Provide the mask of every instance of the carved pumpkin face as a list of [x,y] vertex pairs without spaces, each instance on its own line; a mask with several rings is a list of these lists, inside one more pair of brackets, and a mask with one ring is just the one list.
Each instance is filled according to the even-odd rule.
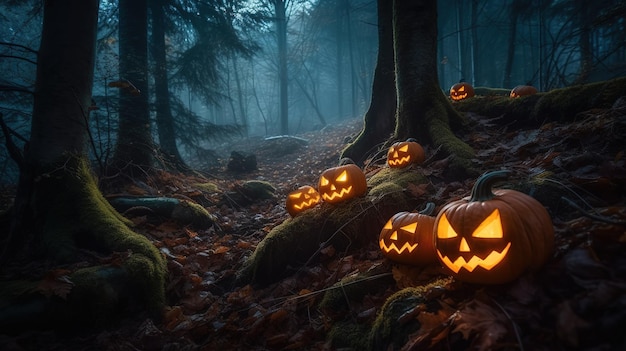
[[287,195],[286,204],[286,208],[289,214],[293,217],[303,211],[314,207],[321,202],[321,198],[319,194],[316,189],[310,186],[305,185],[291,192]]
[[453,85],[450,89],[449,95],[452,100],[457,101],[461,100],[475,96],[474,87],[473,89],[472,85],[466,82],[460,82]]
[[379,238],[379,246],[384,256],[391,260],[401,263],[418,266],[436,262],[437,258],[434,247],[433,227],[435,218],[425,214],[413,212],[399,212],[390,218],[381,231]]
[[367,190],[367,185],[365,175],[359,167],[353,164],[348,164],[326,169],[321,175],[318,184],[318,189],[323,201],[330,203],[338,203],[365,194]]
[[528,85],[518,85],[511,90],[510,94],[510,98],[517,98],[523,96],[533,95],[537,93],[537,89],[535,87]]
[[415,139],[408,139],[407,141],[397,142],[390,147],[387,154],[387,162],[390,168],[404,168],[413,163],[420,164],[424,162],[425,156],[424,150],[420,144],[411,140]]
[[434,224],[436,252],[446,271],[460,280],[473,283],[490,284],[506,283],[515,279],[526,271],[538,269],[550,256],[554,245],[554,233],[550,217],[545,208],[533,198],[523,193],[514,190],[502,189],[491,192],[491,185],[494,181],[506,178],[507,171],[489,172],[480,177],[474,186],[470,197],[448,203],[440,212]]

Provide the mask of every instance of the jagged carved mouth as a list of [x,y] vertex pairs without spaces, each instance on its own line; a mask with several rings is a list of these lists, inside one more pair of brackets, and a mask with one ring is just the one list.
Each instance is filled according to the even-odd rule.
[[309,202],[305,201],[303,202],[299,205],[295,204],[294,207],[295,209],[299,210],[311,207],[315,205],[318,201],[318,199],[314,198],[313,198],[308,201]]
[[351,192],[352,186],[347,187],[349,188],[344,188],[339,192],[333,192],[330,194],[325,193],[321,195],[325,201],[331,201],[336,198],[343,198],[343,197]]
[[405,250],[409,252],[412,252],[419,245],[416,243],[411,246],[408,242],[404,244],[401,248],[399,248],[394,244],[396,243],[391,243],[391,245],[387,246],[382,238],[381,240],[380,238],[380,247],[386,252],[390,252],[393,250],[397,252],[398,254],[402,254]]
[[401,164],[408,163],[410,159],[410,156],[406,156],[399,159],[392,159],[388,160],[388,163],[391,165],[399,165]]
[[494,250],[486,257],[484,259],[477,256],[472,256],[470,260],[466,261],[464,257],[460,256],[454,262],[446,256],[443,256],[437,249],[437,254],[438,254],[442,262],[449,268],[457,274],[461,268],[465,268],[467,271],[471,272],[479,266],[487,270],[490,270],[502,261],[506,256],[511,245],[510,241],[504,249],[500,252]]

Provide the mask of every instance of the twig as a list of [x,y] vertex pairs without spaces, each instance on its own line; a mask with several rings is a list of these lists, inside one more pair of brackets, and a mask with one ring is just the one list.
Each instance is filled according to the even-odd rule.
[[577,210],[583,215],[592,219],[606,223],[618,225],[626,225],[626,221],[615,220],[611,218],[604,216],[589,213],[576,204],[575,202],[571,200],[566,197],[562,196],[561,199],[567,204]]

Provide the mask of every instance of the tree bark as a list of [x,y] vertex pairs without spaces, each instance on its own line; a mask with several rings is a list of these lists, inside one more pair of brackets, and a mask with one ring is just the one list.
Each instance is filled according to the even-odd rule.
[[472,149],[453,134],[451,128],[459,128],[463,125],[461,117],[453,108],[440,89],[437,74],[437,0],[408,1],[394,0],[393,25],[397,97],[396,124],[393,140],[404,140],[410,137],[416,138],[420,143],[441,147],[445,155],[451,157],[451,162],[448,170],[451,177],[460,178],[473,174],[471,163],[474,153]]
[[393,51],[392,6],[392,1],[378,0],[378,38],[379,46],[376,66],[373,80],[371,102],[368,110],[365,115],[363,128],[355,140],[342,151],[341,158],[351,158],[355,163],[362,165],[371,152],[376,152],[376,146],[387,140],[393,132],[396,106],[395,73]]
[[288,107],[288,81],[287,58],[287,24],[285,4],[285,0],[273,0],[276,19],[276,27],[278,47],[279,84],[280,98],[279,97],[280,109],[280,130],[281,134],[286,135],[289,133],[288,120],[289,122]]
[[163,0],[155,0],[150,2],[152,18],[152,43],[153,55],[155,62],[154,77],[156,119],[156,125],[158,132],[160,150],[167,168],[179,171],[185,172],[190,169],[183,160],[178,149],[176,141],[176,132],[174,120],[171,110],[168,79],[167,72],[167,63],[165,37]]
[[120,0],[119,5],[119,71],[121,80],[127,80],[135,86],[137,90],[120,89],[119,123],[118,138],[112,161],[112,169],[110,173],[122,172],[132,178],[143,178],[147,169],[151,167],[154,155],[148,104],[147,20],[147,0]]
[[[38,258],[46,262],[41,267],[85,260],[78,254],[84,249],[104,254],[116,252],[129,252],[119,267],[99,266],[72,269],[68,276],[73,285],[65,299],[45,299],[61,309],[58,313],[49,314],[46,327],[57,327],[56,322],[62,320],[69,323],[95,323],[93,312],[114,315],[123,305],[122,290],[101,290],[103,286],[131,290],[146,307],[156,312],[164,302],[165,263],[159,251],[144,237],[131,231],[128,226],[130,222],[117,213],[104,198],[98,189],[87,160],[88,114],[91,98],[95,57],[95,46],[99,0],[60,0],[45,2],[42,35],[38,59],[30,143],[25,152],[15,201],[11,211],[11,228],[0,228],[0,270],[10,266],[30,264]],[[31,293],[17,290],[8,303],[0,305],[0,316],[6,316],[6,308],[15,308],[19,305],[25,306],[20,317],[31,317],[36,323],[42,315],[31,313],[28,299],[41,300],[42,295],[35,290]],[[127,277],[121,286],[105,277]],[[0,329],[5,330],[7,320],[0,320]],[[13,282],[2,281],[0,284],[11,286]]]

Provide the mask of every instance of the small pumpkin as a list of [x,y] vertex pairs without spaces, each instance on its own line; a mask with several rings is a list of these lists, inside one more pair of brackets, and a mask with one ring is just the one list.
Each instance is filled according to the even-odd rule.
[[554,245],[554,231],[550,217],[547,211],[537,200],[521,192],[509,189],[500,189],[492,192],[492,183],[508,178],[510,171],[495,171],[483,174],[474,185],[470,196],[447,204],[440,211],[435,221],[435,244],[436,252],[445,270],[451,275],[462,281],[483,284],[498,284],[512,281],[527,271],[538,270],[551,255]]
[[327,169],[323,171],[319,179],[318,185],[318,189],[323,201],[330,203],[337,203],[360,196],[366,193],[367,189],[367,184],[365,175],[362,170],[348,159],[344,159],[339,166]]
[[321,198],[317,190],[313,187],[308,185],[304,185],[293,191],[288,194],[286,200],[286,208],[289,214],[293,217],[302,212],[306,210],[314,207],[321,202]]
[[454,101],[459,101],[468,98],[474,97],[475,95],[474,89],[472,85],[466,82],[462,81],[455,84],[450,88],[449,92],[450,98]]
[[523,96],[533,95],[537,93],[538,91],[534,86],[526,85],[518,85],[511,90],[510,94],[510,98],[517,98]]
[[425,209],[419,212],[401,212],[397,213],[388,220],[382,229],[379,236],[379,244],[382,254],[390,260],[408,265],[421,266],[437,262],[437,257],[434,246],[434,236],[433,232],[435,217],[430,216],[435,208],[434,203],[428,203]]
[[392,144],[387,153],[387,162],[390,168],[404,168],[414,163],[419,164],[423,163],[425,159],[425,155],[424,150],[420,144],[413,138],[409,138],[409,139]]

